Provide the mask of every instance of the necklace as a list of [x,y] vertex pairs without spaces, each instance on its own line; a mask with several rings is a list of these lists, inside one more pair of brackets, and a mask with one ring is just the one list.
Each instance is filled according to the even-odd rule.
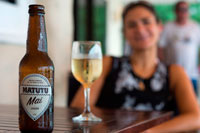
[[143,81],[141,79],[139,82],[139,90],[144,91],[145,89],[145,85]]
[[[145,91],[146,89],[145,83],[144,82],[141,78],[140,80],[139,78],[138,85],[140,91]],[[134,62],[133,64],[134,60],[133,56],[130,57],[130,62],[132,69],[133,73],[136,75],[134,71]],[[159,62],[159,59],[157,58],[156,58],[153,63],[153,68],[152,69],[156,69],[155,66],[156,68]],[[156,70],[152,70],[154,71]],[[155,72],[151,72],[153,73]],[[138,77],[140,77],[139,75]],[[148,77],[148,76],[147,75],[147,77]]]

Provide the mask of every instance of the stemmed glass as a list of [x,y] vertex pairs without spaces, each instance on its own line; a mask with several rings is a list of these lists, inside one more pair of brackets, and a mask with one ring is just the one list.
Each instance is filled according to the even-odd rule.
[[93,82],[97,79],[98,79],[102,72],[102,58],[101,43],[97,41],[75,41],[73,42],[72,51],[72,64],[71,62],[72,68],[72,72],[75,78],[83,85],[84,89],[85,104],[83,113],[80,115],[72,118],[74,122],[75,121],[81,121],[79,122],[86,121],[97,121],[95,122],[101,121],[101,118],[99,118],[92,114],[90,108],[89,102],[90,88]]

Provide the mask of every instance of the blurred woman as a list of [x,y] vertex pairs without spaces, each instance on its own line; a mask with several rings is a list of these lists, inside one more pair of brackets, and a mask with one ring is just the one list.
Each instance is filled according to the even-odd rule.
[[[173,65],[167,66],[158,60],[157,53],[157,44],[161,31],[161,26],[155,12],[153,7],[149,3],[142,1],[139,2],[131,3],[125,7],[123,14],[123,28],[124,36],[130,45],[133,51],[130,57],[114,58],[116,57],[104,57],[103,64],[103,72],[101,76],[94,84],[91,88],[91,107],[94,106],[106,108],[119,108],[143,110],[175,111],[175,117],[168,121],[152,128],[146,131],[147,133],[174,132],[189,131],[199,129],[200,127],[200,113],[197,101],[191,84],[183,68],[177,65]],[[84,103],[83,89],[80,88],[72,102],[71,107],[83,107]]]

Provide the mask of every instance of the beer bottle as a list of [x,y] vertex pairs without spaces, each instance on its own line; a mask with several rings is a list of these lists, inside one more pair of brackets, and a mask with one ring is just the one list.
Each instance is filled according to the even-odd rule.
[[22,59],[19,66],[19,128],[21,132],[30,132],[28,133],[35,132],[39,133],[42,132],[52,132],[53,128],[54,96],[54,67],[53,63],[49,57],[47,53],[47,41],[45,27],[44,10],[44,6],[40,5],[29,5],[29,23],[27,41],[27,47],[25,56]]

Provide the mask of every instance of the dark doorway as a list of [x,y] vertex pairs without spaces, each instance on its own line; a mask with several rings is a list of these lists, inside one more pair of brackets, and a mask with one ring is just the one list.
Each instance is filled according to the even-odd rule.
[[100,41],[102,44],[102,49],[104,54],[105,52],[105,41],[106,23],[106,2],[101,0],[74,0],[73,11],[74,17],[73,15],[74,23],[74,40],[78,41],[81,40],[91,40]]

